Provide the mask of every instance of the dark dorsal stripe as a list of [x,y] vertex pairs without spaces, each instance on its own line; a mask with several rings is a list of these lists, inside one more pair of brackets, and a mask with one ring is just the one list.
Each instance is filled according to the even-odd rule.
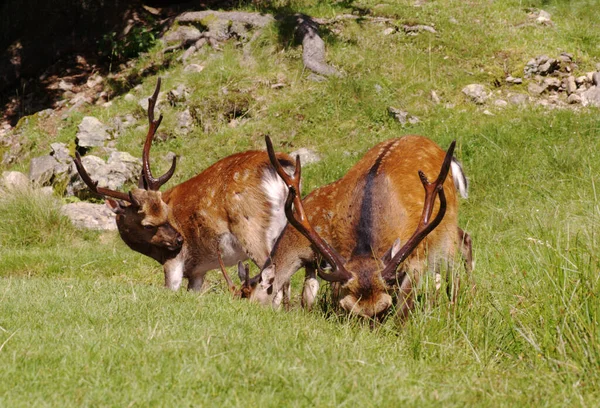
[[356,226],[356,245],[353,251],[353,256],[360,255],[369,255],[372,253],[373,235],[373,222],[374,218],[373,209],[373,195],[375,183],[375,179],[378,173],[379,168],[384,158],[396,141],[392,140],[384,147],[366,176],[365,181],[364,191],[361,204],[359,220]]

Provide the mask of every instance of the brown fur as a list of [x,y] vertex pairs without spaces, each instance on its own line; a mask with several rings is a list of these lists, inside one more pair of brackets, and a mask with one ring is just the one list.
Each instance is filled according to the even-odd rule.
[[[117,224],[122,238],[131,248],[154,258],[165,266],[165,284],[175,290],[179,282],[170,275],[178,262],[183,262],[183,276],[189,280],[189,288],[197,290],[201,288],[206,271],[218,267],[217,255],[222,237],[227,234],[233,235],[238,241],[242,251],[259,266],[263,266],[270,252],[271,244],[266,238],[266,231],[271,221],[271,205],[262,188],[262,181],[265,171],[272,169],[266,151],[247,151],[224,158],[196,176],[162,193],[137,189],[131,192],[140,205],[140,211],[127,210],[129,206],[117,216]],[[146,234],[143,225],[147,224],[170,225],[183,237],[183,247],[176,250],[171,249],[155,235],[151,237]],[[288,165],[293,162],[289,156],[279,153],[278,158]],[[236,263],[239,259],[232,256],[223,260],[229,265]]]
[[[404,244],[416,229],[423,209],[425,193],[417,172],[421,169],[431,181],[439,175],[445,153],[436,143],[424,137],[412,135],[383,142],[370,149],[358,163],[350,169],[346,175],[337,181],[314,191],[303,200],[303,205],[311,224],[324,239],[346,260],[345,267],[353,276],[341,285],[337,299],[346,311],[371,318],[383,314],[391,305],[391,295],[398,296],[400,315],[405,316],[412,306],[413,288],[427,267],[433,267],[441,261],[453,262],[458,243],[458,205],[457,194],[452,177],[448,176],[444,184],[447,206],[445,217],[437,228],[428,235],[398,269],[408,274],[400,289],[384,281],[379,273],[384,267],[382,260],[398,237]],[[285,285],[296,270],[305,265],[316,266],[314,250],[308,240],[289,224],[282,233],[271,254],[271,260],[276,268],[273,292],[279,291]],[[370,237],[358,236],[357,227],[366,214],[370,214]],[[359,253],[356,246],[359,241],[368,244],[369,253]],[[366,186],[369,182],[371,187],[370,205],[364,206]],[[432,214],[437,214],[439,203],[438,199]],[[372,178],[368,181],[369,172]]]

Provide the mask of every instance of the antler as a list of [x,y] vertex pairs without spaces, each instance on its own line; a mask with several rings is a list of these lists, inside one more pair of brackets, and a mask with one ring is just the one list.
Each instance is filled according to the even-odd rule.
[[85,183],[90,189],[94,193],[102,196],[106,196],[133,203],[134,201],[133,197],[129,194],[100,187],[98,187],[98,181],[93,181],[85,169],[82,163],[80,154],[77,152],[75,152],[76,157],[73,160],[76,166],[78,172],[82,179]]
[[154,93],[148,100],[148,112],[149,128],[144,145],[143,152],[143,163],[142,172],[145,184],[150,190],[156,191],[171,178],[174,173],[176,165],[176,157],[173,157],[172,165],[168,171],[157,179],[154,178],[152,174],[149,162],[149,153],[154,136],[162,120],[162,113],[157,120],[154,120],[154,110],[160,89],[162,79],[158,78],[156,87]]
[[293,177],[287,174],[277,159],[269,136],[265,136],[265,140],[267,145],[267,149],[271,163],[279,175],[288,187],[289,191],[285,206],[286,217],[290,223],[294,227],[311,242],[318,251],[332,267],[332,272],[328,273],[318,268],[318,273],[321,278],[330,282],[341,282],[350,279],[352,275],[344,268],[344,260],[338,253],[319,236],[310,224],[304,210],[301,199],[299,196],[300,190],[301,166],[299,155],[296,159],[295,171]]
[[224,263],[222,259],[220,250],[218,250],[217,253],[218,257],[218,261],[223,275],[226,281],[229,290],[232,295],[235,296],[236,292],[236,288],[228,274],[225,268],[225,267]]
[[[440,173],[434,182],[430,183],[424,173],[419,170],[419,176],[425,190],[425,198],[423,210],[417,229],[395,256],[391,260],[381,273],[382,277],[388,282],[396,279],[396,271],[399,266],[421,242],[424,238],[440,224],[446,212],[446,199],[443,188],[443,184],[449,171],[456,141],[453,141],[448,149],[441,168]],[[436,195],[439,195],[440,203],[440,208],[435,218],[430,222],[431,215],[433,211]]]

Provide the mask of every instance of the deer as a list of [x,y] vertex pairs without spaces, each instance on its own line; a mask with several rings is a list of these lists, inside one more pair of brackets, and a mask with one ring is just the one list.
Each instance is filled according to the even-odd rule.
[[[78,152],[74,160],[77,170],[84,182],[92,192],[105,198],[108,206],[116,215],[116,222],[121,239],[133,250],[152,258],[162,264],[167,288],[178,291],[185,277],[188,281],[188,290],[201,291],[207,271],[218,268],[220,256],[226,265],[234,265],[237,261],[251,259],[259,268],[264,265],[278,236],[286,224],[283,208],[287,194],[287,188],[272,166],[266,151],[247,151],[233,154],[218,161],[194,177],[161,193],[160,189],[175,173],[176,157],[167,172],[158,178],[153,177],[149,158],[151,145],[162,118],[154,119],[154,109],[159,94],[161,82],[159,77],[154,93],[149,99],[147,114],[149,126],[142,153],[142,172],[138,186],[127,193],[100,187],[89,175],[85,169]],[[293,171],[293,159],[285,154],[279,153],[275,156],[278,164],[289,172]]]
[[[340,179],[314,191],[303,200],[299,197],[300,189],[301,163],[297,157],[294,175],[272,163],[290,190],[284,208],[289,223],[282,232],[260,274],[251,279],[244,268],[237,266],[247,298],[278,307],[282,300],[288,303],[290,277],[303,266],[307,270],[302,296],[302,306],[311,308],[319,287],[316,275],[334,285],[333,297],[346,312],[369,318],[382,318],[392,306],[393,297],[397,298],[398,314],[402,320],[406,319],[414,304],[414,290],[426,269],[437,271],[443,262],[452,264],[458,248],[465,259],[465,268],[468,274],[472,268],[471,237],[458,226],[458,204],[456,186],[463,197],[467,195],[467,181],[460,165],[453,157],[455,143],[445,152],[434,142],[422,136],[410,135],[389,140],[375,146]],[[267,136],[266,143],[271,159],[275,158],[271,140]],[[456,300],[458,281],[454,286],[451,299]],[[322,267],[324,262],[332,267],[329,273]],[[431,183],[427,179],[437,175],[435,181]],[[432,218],[433,211],[437,208],[436,216]],[[452,167],[452,177],[447,177]]]

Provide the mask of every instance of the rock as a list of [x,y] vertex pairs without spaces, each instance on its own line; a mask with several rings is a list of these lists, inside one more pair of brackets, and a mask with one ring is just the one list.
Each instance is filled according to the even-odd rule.
[[136,97],[130,93],[129,93],[124,96],[124,100],[128,102],[132,102],[136,100]]
[[204,11],[186,12],[179,15],[176,19],[177,22],[182,23],[199,23],[205,25],[207,25],[206,21],[212,19],[220,19],[228,21],[238,21],[248,25],[262,27],[273,22],[275,18],[270,14],[262,14],[250,12],[223,12],[208,10]]
[[528,88],[529,93],[535,96],[538,96],[542,94],[546,91],[547,87],[547,85],[538,85],[538,84],[531,82],[533,83],[529,83]]
[[[133,157],[128,152],[112,152],[107,162],[96,156],[88,155],[82,157],[82,164],[92,179],[98,182],[98,186],[108,188],[112,190],[120,190],[126,182],[137,183],[141,170],[141,160]],[[83,182],[77,172],[73,167],[70,174],[70,182],[67,188],[67,194],[81,196],[80,192],[88,192],[87,186]]]
[[6,171],[1,174],[0,180],[0,192],[4,191],[17,190],[26,190],[31,188],[31,183],[29,178],[24,174],[20,172],[16,171]]
[[249,37],[249,31],[247,25],[242,22],[238,21],[234,21],[231,23],[230,30],[231,34],[235,35],[239,40],[247,40]]
[[68,82],[63,79],[61,79],[58,85],[58,89],[65,91],[69,91],[73,89],[74,85],[72,83]]
[[37,157],[32,159],[30,163],[29,174],[29,179],[35,184],[39,186],[48,185],[52,180],[55,172],[55,168],[59,163],[53,156],[47,155],[45,156]]
[[494,101],[494,105],[502,108],[507,106],[508,104],[508,102],[504,100],[500,99],[498,99]]
[[176,104],[186,102],[188,98],[189,94],[189,90],[181,83],[177,88],[173,89],[167,93],[167,99],[172,106],[175,106]]
[[225,19],[220,19],[207,19],[207,26],[208,30],[213,37],[218,41],[225,41],[229,39],[230,35],[230,21]]
[[117,230],[115,215],[105,204],[96,204],[84,202],[80,202],[76,203],[71,203],[62,206],[61,210],[64,215],[67,216],[76,227],[81,228],[99,230]]
[[290,156],[294,158],[297,156],[300,156],[300,159],[303,166],[321,161],[321,158],[319,154],[313,150],[306,148],[301,148],[291,153],[290,152]]
[[438,95],[436,91],[434,90],[433,89],[430,93],[430,97],[433,103],[437,104],[441,103],[441,100]]
[[105,126],[95,117],[88,116],[83,118],[82,122],[78,126],[79,131],[76,136],[76,143],[81,147],[103,146],[105,141],[110,137]]
[[494,116],[494,114],[488,110],[487,109],[482,112],[485,115],[490,116]]
[[382,34],[385,36],[388,36],[396,32],[396,28],[389,27],[385,29]]
[[594,72],[588,72],[586,75],[586,82],[591,83],[589,84],[593,84],[593,80]]
[[437,33],[437,32],[432,26],[424,25],[402,25],[402,29],[409,35],[416,35],[419,33],[424,31],[432,33]]
[[600,86],[600,72],[595,72],[592,76],[592,83],[596,86]]
[[38,189],[39,193],[44,196],[48,196],[49,197],[54,195],[54,190],[52,186],[45,186]]
[[189,108],[184,111],[178,114],[177,117],[177,127],[180,132],[186,134],[188,133],[193,124],[193,118],[190,112]]
[[557,60],[550,58],[548,60],[538,66],[538,72],[542,75],[546,75],[550,74],[555,71],[560,67],[560,63]]
[[202,35],[199,29],[195,27],[187,25],[180,25],[174,30],[169,32],[163,36],[163,40],[169,43],[182,43],[185,45],[190,45],[196,42]]
[[536,19],[536,22],[539,24],[551,24],[551,15],[547,12],[543,10],[540,10],[538,15]]
[[90,76],[87,81],[86,83],[87,87],[91,89],[102,83],[104,79],[103,78],[103,77],[97,74],[93,74],[95,75]]
[[404,127],[407,123],[411,124],[415,124],[420,121],[418,117],[414,116],[407,112],[393,107],[388,107],[388,113],[400,123]]
[[527,95],[523,94],[513,94],[508,97],[508,102],[514,105],[521,105],[527,102],[528,98]]
[[205,67],[203,65],[197,64],[189,64],[184,68],[184,72],[191,72],[198,73],[203,71]]
[[578,104],[582,102],[582,98],[580,95],[573,93],[568,96],[567,101],[570,104]]
[[509,76],[506,77],[505,81],[510,84],[522,84],[523,80],[521,79],[523,78],[513,77],[509,75]]
[[286,86],[286,84],[284,83],[276,83],[271,85],[271,89],[280,89]]
[[561,85],[561,81],[557,78],[551,77],[543,79],[543,86],[544,86],[549,90],[553,91],[558,90]]
[[582,100],[581,102],[583,106],[591,106],[600,107],[600,87],[592,86],[587,90],[580,95]]
[[549,57],[545,55],[543,55],[529,61],[526,65],[524,69],[525,76],[529,77],[533,76],[537,74],[541,75],[546,76],[552,73],[560,68],[560,62],[557,60]]
[[41,111],[37,112],[37,116],[42,119],[45,119],[50,117],[54,115],[55,113],[54,109],[49,108]]
[[71,154],[69,150],[66,145],[67,144],[55,142],[57,143],[51,143],[51,150],[52,150],[51,154],[56,160],[60,162],[69,163],[71,160]]
[[568,95],[570,95],[574,93],[577,89],[576,81],[575,80],[574,76],[570,75],[572,76],[567,77],[564,84],[564,88],[566,89]]
[[471,84],[466,86],[466,87],[462,89],[462,93],[466,95],[470,99],[477,104],[484,104],[487,99],[488,99],[490,95],[485,86],[480,84]]
[[575,83],[578,85],[576,86],[581,86],[585,84],[587,81],[587,76],[583,75],[585,76],[580,76],[576,78],[575,79]]
[[563,52],[562,52],[558,58],[561,61],[567,63],[571,63],[573,60],[573,55],[569,53]]

